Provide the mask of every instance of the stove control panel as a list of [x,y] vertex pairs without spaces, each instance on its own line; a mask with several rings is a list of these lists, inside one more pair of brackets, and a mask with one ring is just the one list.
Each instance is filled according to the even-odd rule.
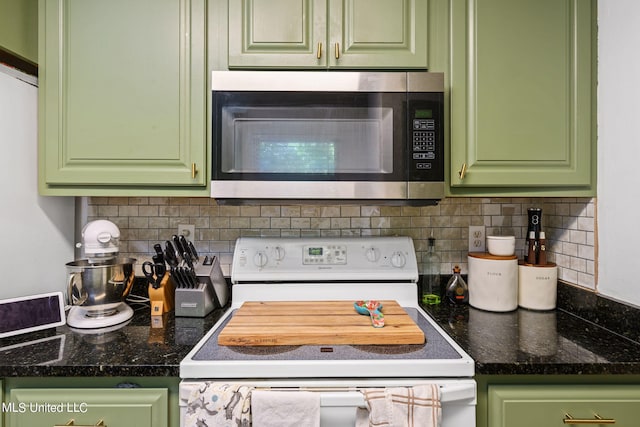
[[307,245],[303,246],[303,264],[316,265],[324,264],[325,265],[343,265],[347,264],[347,249],[346,245],[334,244],[336,245]]
[[269,281],[362,280],[417,280],[418,274],[417,263],[413,241],[408,237],[348,237],[326,238],[243,238],[237,239],[232,266],[232,282],[259,281]]

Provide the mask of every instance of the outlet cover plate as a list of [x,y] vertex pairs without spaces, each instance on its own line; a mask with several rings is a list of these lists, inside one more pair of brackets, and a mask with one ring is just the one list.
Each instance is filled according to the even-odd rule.
[[486,252],[486,234],[485,226],[469,226],[469,252]]
[[183,235],[189,240],[194,241],[195,239],[195,225],[187,224],[182,224],[178,225],[178,237],[179,235]]

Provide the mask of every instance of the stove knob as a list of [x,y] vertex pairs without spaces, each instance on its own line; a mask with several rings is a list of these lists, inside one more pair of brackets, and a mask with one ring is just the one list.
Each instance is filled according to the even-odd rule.
[[258,251],[254,256],[253,260],[255,265],[259,267],[263,267],[267,264],[268,260],[268,258],[265,252],[262,251]]
[[366,249],[365,255],[368,261],[373,263],[378,261],[380,256],[380,252],[377,248],[373,247]]
[[396,268],[400,268],[404,267],[406,263],[406,259],[405,255],[401,252],[394,252],[391,257],[391,265]]
[[282,261],[284,259],[285,255],[285,249],[280,246],[276,246],[272,248],[271,253],[272,256],[274,260],[278,261]]

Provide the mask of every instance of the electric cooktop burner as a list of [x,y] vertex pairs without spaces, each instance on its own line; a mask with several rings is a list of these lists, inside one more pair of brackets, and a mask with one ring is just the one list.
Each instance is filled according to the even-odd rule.
[[193,360],[205,361],[210,360],[350,360],[385,359],[460,359],[460,355],[433,327],[415,308],[404,308],[422,330],[426,338],[426,343],[419,345],[321,345],[283,346],[224,346],[218,344],[218,335],[234,315],[229,316],[226,320],[202,346],[197,353],[193,356]]

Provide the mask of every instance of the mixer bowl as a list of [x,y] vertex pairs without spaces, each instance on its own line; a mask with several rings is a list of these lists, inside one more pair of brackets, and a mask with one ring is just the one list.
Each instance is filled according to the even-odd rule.
[[106,316],[112,314],[128,295],[135,278],[134,267],[136,259],[130,258],[115,258],[112,262],[101,264],[90,263],[87,259],[73,261],[66,264],[68,272],[68,300],[71,305],[85,308],[90,316]]

